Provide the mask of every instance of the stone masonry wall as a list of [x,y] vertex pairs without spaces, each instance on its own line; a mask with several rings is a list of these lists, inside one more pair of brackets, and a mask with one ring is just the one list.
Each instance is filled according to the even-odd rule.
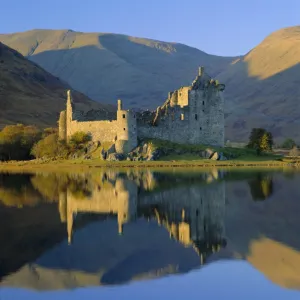
[[117,121],[88,121],[84,122],[72,121],[68,124],[67,129],[67,136],[69,137],[73,134],[78,131],[82,131],[91,134],[93,142],[94,141],[104,141],[113,142],[115,141],[117,136],[118,126]]
[[181,99],[181,103],[188,102],[189,106],[180,107],[179,105],[167,107],[167,113],[159,121],[156,126],[140,123],[138,125],[138,138],[152,138],[166,140],[177,143],[199,144],[203,144],[219,146],[224,146],[224,101],[222,95],[214,86],[201,90],[186,90],[188,99],[187,101]]

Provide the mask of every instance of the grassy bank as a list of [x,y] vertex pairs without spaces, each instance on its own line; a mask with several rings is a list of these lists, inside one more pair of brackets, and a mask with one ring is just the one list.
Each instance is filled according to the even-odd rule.
[[273,153],[263,153],[257,156],[254,150],[245,148],[233,148],[227,147],[223,148],[213,147],[209,147],[215,151],[222,152],[224,156],[230,158],[229,160],[217,161],[202,158],[200,153],[208,147],[204,145],[181,145],[159,140],[146,140],[153,150],[159,149],[163,154],[157,161],[120,161],[112,162],[99,159],[94,156],[90,159],[43,160],[19,161],[13,161],[0,163],[0,171],[75,171],[85,171],[98,168],[149,168],[153,169],[172,168],[251,168],[255,167],[260,168],[287,168],[300,166],[300,160],[283,159],[281,155],[277,155]]
[[149,168],[153,169],[170,168],[256,168],[281,168],[300,167],[300,162],[283,161],[277,160],[272,157],[265,157],[258,160],[251,159],[249,160],[243,159],[239,160],[215,161],[204,159],[199,159],[195,160],[190,156],[180,160],[175,160],[170,158],[163,161],[131,161],[109,162],[98,159],[84,160],[79,159],[73,160],[62,160],[46,161],[37,160],[17,162],[0,163],[0,171],[61,171],[65,172],[74,171],[85,171],[98,168]]

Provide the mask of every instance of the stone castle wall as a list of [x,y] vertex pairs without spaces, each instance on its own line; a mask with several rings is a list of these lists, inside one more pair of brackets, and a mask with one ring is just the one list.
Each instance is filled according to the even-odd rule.
[[83,121],[85,122],[73,120],[68,124],[67,129],[67,133],[68,137],[72,136],[75,132],[80,131],[86,132],[87,133],[91,135],[92,139],[92,141],[96,142],[97,141],[112,142],[116,141],[117,137],[118,128],[118,123],[115,119],[115,121]]
[[202,144],[218,146],[224,146],[224,100],[222,94],[225,86],[220,84],[213,80],[205,73],[203,67],[200,67],[198,75],[190,87],[182,87],[174,92],[170,92],[167,101],[160,107],[158,107],[153,119],[150,123],[144,119],[137,122],[136,114],[128,110],[123,110],[121,100],[118,100],[117,120],[97,121],[93,121],[85,120],[84,115],[79,115],[74,109],[69,91],[66,112],[61,112],[59,123],[59,135],[61,139],[64,135],[67,140],[77,131],[83,131],[91,135],[93,141],[107,141],[116,143],[116,149],[118,153],[127,153],[137,146],[137,138],[152,138],[165,140],[176,143],[189,144]]
[[166,140],[177,143],[199,144],[203,144],[219,146],[224,146],[224,100],[222,95],[215,85],[211,85],[202,89],[192,89],[189,87],[185,87],[173,93],[169,96],[169,102],[162,107],[163,113],[158,110],[157,114],[160,115],[154,125],[141,122],[138,125],[138,137],[143,138],[152,138]]

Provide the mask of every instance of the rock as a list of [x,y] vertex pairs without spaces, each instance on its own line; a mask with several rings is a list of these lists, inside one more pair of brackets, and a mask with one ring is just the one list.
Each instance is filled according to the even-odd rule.
[[211,159],[215,152],[215,151],[209,148],[207,148],[204,152],[204,157],[210,159]]
[[210,159],[213,160],[219,160],[220,156],[218,152],[215,152],[211,157]]
[[142,152],[143,154],[147,154],[148,150],[148,145],[149,144],[145,143],[142,148]]
[[108,155],[116,152],[115,144],[112,145],[112,147],[111,145],[107,151],[107,153]]
[[223,161],[227,160],[227,156],[226,158],[222,152],[220,154],[219,160],[222,161]]
[[107,161],[121,161],[125,159],[124,155],[123,154],[115,153],[110,153],[107,158]]
[[105,160],[107,156],[106,152],[105,152],[103,148],[100,153],[100,159]]

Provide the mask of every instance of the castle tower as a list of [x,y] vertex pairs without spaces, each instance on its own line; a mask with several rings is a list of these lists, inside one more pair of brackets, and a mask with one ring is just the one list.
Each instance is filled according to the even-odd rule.
[[117,140],[115,145],[116,147],[116,151],[119,153],[125,154],[129,152],[134,148],[137,146],[137,126],[136,117],[135,113],[129,110],[123,110],[122,104],[122,100],[118,100],[117,123]]
[[67,92],[66,115],[66,138],[68,141],[68,137],[70,136],[71,123],[73,119],[73,103],[72,99],[71,92],[69,89]]

